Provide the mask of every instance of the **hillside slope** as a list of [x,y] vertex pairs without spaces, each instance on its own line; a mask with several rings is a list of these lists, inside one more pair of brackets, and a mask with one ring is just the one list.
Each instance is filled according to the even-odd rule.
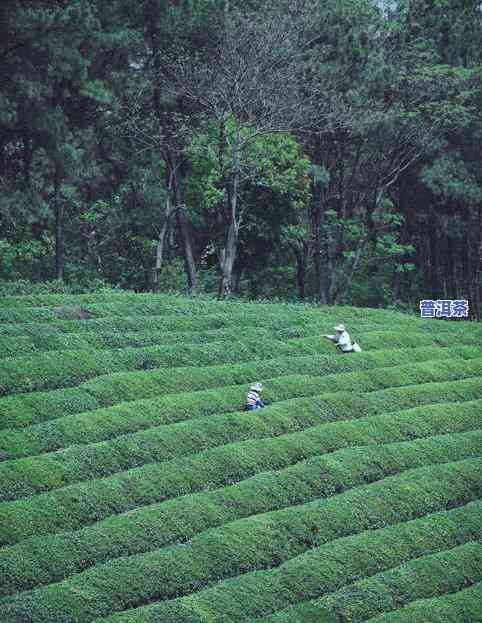
[[[250,623],[482,621],[482,325],[473,323],[425,320],[386,310],[213,301],[168,295],[107,294],[74,296],[6,297],[0,302],[0,618],[3,623]],[[320,336],[342,320],[363,348],[363,353],[344,355]],[[268,407],[254,412],[243,411],[247,389],[253,381],[263,381]]]

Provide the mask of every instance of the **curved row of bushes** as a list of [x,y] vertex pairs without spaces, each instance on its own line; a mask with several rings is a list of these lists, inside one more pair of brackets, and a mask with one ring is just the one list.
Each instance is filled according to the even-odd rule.
[[[233,318],[230,314],[217,314],[194,316],[126,316],[113,318],[109,317],[85,320],[60,320],[54,323],[8,323],[0,324],[0,335],[7,336],[16,336],[35,335],[40,333],[48,327],[49,332],[76,334],[127,331],[174,331],[181,332],[210,330],[228,328],[232,326]],[[235,318],[237,327],[256,325],[274,329],[280,329],[285,327],[289,324],[296,326],[309,326],[313,328],[326,328],[327,322],[322,316],[308,320],[300,315],[291,317],[286,315],[258,317],[253,313]]]
[[[242,332],[236,327],[231,327],[197,332],[161,331],[157,330],[128,332],[122,331],[104,331],[77,333],[60,333],[46,330],[27,336],[0,336],[0,356],[13,357],[32,352],[36,353],[63,350],[100,350],[105,348],[118,349],[127,347],[140,348],[149,346],[186,343],[196,343],[201,344],[222,340],[252,339],[260,338],[282,340],[320,335],[320,327],[301,326],[297,327],[289,326],[272,330],[268,327],[250,326],[243,326]],[[459,336],[450,332],[433,333],[420,330],[417,334],[417,341],[413,340],[410,345],[414,346],[427,341],[443,347],[462,343],[473,344],[473,337],[466,335]],[[356,324],[357,339],[360,339],[360,332],[379,332],[386,343],[390,343],[394,338],[396,346],[398,337],[407,333],[382,330],[380,326],[372,323]],[[366,343],[362,342],[365,348]]]
[[417,601],[402,609],[369,619],[368,623],[459,623],[463,621],[469,623],[482,622],[482,582],[453,594],[444,595],[439,597]]
[[[231,326],[235,317],[236,326],[259,324],[266,327],[282,328],[288,325],[317,327],[325,330],[334,324],[332,308],[307,309],[296,305],[268,305],[214,302],[208,313],[199,313],[194,306],[194,312],[173,309],[172,313],[160,314],[88,317],[88,311],[65,309],[64,314],[67,318],[46,319],[42,322],[0,322],[0,335],[33,335],[46,329],[57,332],[79,333],[111,330],[136,331],[149,329],[186,331],[193,330],[203,330]],[[336,315],[353,328],[369,323],[382,327],[389,325],[413,330],[416,326],[426,327],[427,325],[410,316],[394,312],[384,312],[380,310],[358,309],[351,307],[339,308]],[[136,309],[129,306],[125,311]],[[73,319],[67,319],[70,313]],[[45,310],[43,314],[49,313]]]
[[[112,407],[59,418],[19,430],[7,429],[0,431],[0,459],[7,460],[49,452],[75,444],[86,444],[109,439],[155,426],[223,412],[239,411],[244,402],[247,386],[235,385],[213,390],[197,391],[166,395],[161,398],[126,403]],[[432,383],[436,381],[468,380],[481,374],[482,359],[463,360],[426,361],[409,365],[378,368],[360,372],[351,372],[322,376],[309,376],[295,375],[279,377],[266,381],[266,396],[269,401],[275,402],[292,398],[313,396],[327,392],[357,392],[362,386],[365,392],[407,386],[424,402],[423,395],[426,390],[429,394],[428,402],[433,402],[433,391],[442,391],[438,401],[444,401],[446,395],[450,396],[453,388],[424,388],[424,383]],[[244,378],[235,374],[237,366],[227,367],[223,381],[239,382],[247,381],[251,372],[247,370]],[[466,384],[470,393],[461,400],[478,398],[482,389],[481,378],[473,378],[473,383]],[[370,399],[368,394],[360,399],[360,403]],[[206,382],[215,382],[215,378],[207,377]],[[199,369],[204,374],[210,369]],[[404,408],[403,399],[398,408]],[[266,363],[259,363],[262,368]]]
[[[112,292],[101,295],[58,295],[38,297],[3,297],[0,313],[0,323],[17,322],[49,322],[61,319],[69,319],[69,314],[75,318],[79,312],[84,312],[88,318],[103,318],[108,316],[143,315],[192,315],[197,316],[215,311],[221,313],[250,313],[263,314],[281,311],[303,313],[314,307],[306,304],[273,304],[265,305],[254,302],[248,302],[234,299],[221,301],[211,297],[186,297],[164,294],[133,294]],[[329,308],[317,306],[316,311],[323,316],[330,313]],[[353,308],[346,308],[347,313],[351,312]],[[373,310],[367,310],[373,315]],[[402,315],[402,320],[407,319]]]
[[[29,331],[27,337],[21,326],[10,325],[2,330],[16,334],[10,336],[0,335],[0,355],[7,357],[22,355],[22,352],[38,351],[135,347],[140,347],[179,342],[199,342],[214,341],[217,333],[222,340],[224,334],[231,335],[233,339],[240,339],[240,330],[236,327],[226,327],[198,332],[194,329],[190,331],[168,331],[152,328],[145,330],[144,325],[146,319],[141,316],[137,318],[136,331],[129,331],[124,328],[115,330],[97,323],[93,331],[85,331],[70,333],[45,323],[32,326],[22,326]],[[250,324],[243,324],[243,337],[270,335],[277,339],[288,339],[292,337],[305,337],[323,331],[330,330],[335,318],[329,316],[325,319],[322,311],[316,313],[315,317],[298,307],[296,315],[274,314],[270,307],[270,315],[255,313]],[[459,330],[461,323],[425,322],[410,327],[430,340],[443,345],[449,345],[461,340],[468,342],[469,336]],[[353,321],[353,329],[359,338],[359,331],[386,330],[386,326],[381,324],[378,317],[369,318],[361,317]],[[395,336],[400,333],[400,322],[387,326]],[[162,321],[158,316],[153,322],[175,321],[178,316],[169,316]],[[21,338],[22,343],[16,349],[16,338]],[[471,340],[477,327],[471,325]],[[265,307],[257,305],[255,309],[264,311]],[[344,320],[350,322],[350,315]],[[300,316],[304,320],[300,324]],[[130,317],[129,322],[135,320]],[[218,304],[217,310],[222,307]],[[403,322],[402,327],[407,328]],[[152,324],[152,319],[147,320]]]
[[315,601],[304,602],[262,618],[252,619],[252,623],[307,623],[311,621],[323,621],[327,614],[334,623],[347,623],[351,621],[364,621],[369,617],[382,613],[395,610],[413,601],[446,593],[454,593],[467,587],[469,582],[474,584],[482,580],[482,544],[475,542],[470,542],[448,550],[418,558],[345,587]]
[[5,295],[2,299],[2,303],[6,308],[47,307],[52,307],[64,305],[67,303],[74,305],[121,302],[142,304],[145,301],[153,300],[157,301],[161,304],[164,303],[184,305],[189,304],[197,304],[201,302],[217,301],[212,296],[206,295],[207,296],[199,295],[189,298],[184,295],[173,293],[142,293],[126,290],[105,289],[100,291],[79,293],[78,294],[58,293],[44,293],[9,295]]
[[[387,442],[408,439],[413,435],[420,436],[444,432],[435,424],[429,425],[424,422],[416,424],[411,421],[407,428],[407,416],[402,413],[398,432],[396,424],[397,418],[386,418],[382,416],[373,422],[360,420],[321,425],[300,433],[294,433],[271,440],[255,440],[222,446],[194,455],[160,463],[152,463],[104,478],[75,484],[27,498],[0,503],[0,544],[12,544],[26,537],[64,530],[72,530],[92,523],[113,514],[130,510],[137,507],[162,501],[190,493],[234,483],[264,470],[279,469],[311,456],[353,445],[356,439],[359,443]],[[469,430],[473,425],[473,419],[469,412],[466,424],[454,430]],[[374,432],[376,427],[381,430]]]
[[[159,367],[168,368],[187,366],[203,366],[261,359],[265,352],[264,358],[304,353],[302,343],[298,349],[295,343],[288,344],[269,339],[258,339],[242,341],[218,341],[200,345],[187,343],[165,346],[156,346],[141,348],[126,348],[111,350],[70,350],[41,353],[34,353],[28,356],[9,358],[0,363],[0,395],[44,390],[75,386],[88,379],[121,371],[138,370],[146,370]],[[330,353],[329,346],[320,341],[319,351]]]
[[[88,350],[119,349],[127,347],[140,348],[150,346],[187,343],[203,344],[223,340],[239,340],[239,331],[236,327],[217,330],[205,331],[201,333],[195,332],[167,332],[161,331],[113,332],[83,333],[85,334],[44,332],[26,337],[0,337],[0,353],[4,352],[6,356],[18,356],[25,352],[46,352],[62,350]],[[257,327],[245,327],[243,331],[243,339],[281,339],[286,330],[282,330],[272,333],[267,328]],[[301,329],[295,337],[305,337],[309,335],[308,329]],[[16,344],[20,339],[20,346],[17,353]],[[446,338],[447,344],[450,338]]]
[[[255,309],[263,311],[267,309],[275,311],[283,310],[300,312],[308,314],[329,314],[333,317],[333,308],[328,306],[321,306],[316,303],[279,303],[268,301],[244,301],[233,299],[221,301],[210,296],[202,296],[188,297],[179,294],[155,293],[138,293],[116,290],[79,294],[50,294],[20,295],[16,296],[6,295],[2,297],[2,309],[7,310],[20,311],[32,308],[93,307],[93,310],[106,305],[114,305],[117,309],[124,305],[128,309],[147,308],[183,310],[202,309],[211,308],[233,310]],[[418,319],[398,311],[376,308],[355,308],[344,305],[337,305],[336,310],[338,315],[342,317],[349,313],[358,318],[368,317],[390,321],[394,324],[406,321],[410,317],[414,322]],[[458,323],[450,322],[443,322],[444,329],[446,325],[457,328]]]
[[[56,303],[47,305],[31,306],[27,304],[7,305],[2,304],[0,311],[0,323],[49,323],[64,319],[68,320],[128,316],[167,315],[191,315],[198,316],[215,311],[223,313],[250,312],[249,306],[234,302],[224,305],[214,299],[193,299],[168,297],[164,295],[152,295],[148,297],[123,297],[115,296],[100,302],[96,297],[91,301],[82,300],[81,298],[64,296],[57,299]],[[262,309],[260,313],[266,311]]]
[[[2,306],[3,320],[22,321],[38,318],[47,319],[48,314],[42,307],[57,307],[49,312],[52,317],[76,317],[79,311],[85,310],[83,315],[108,318],[104,315],[123,315],[134,312],[141,315],[127,320],[127,325],[135,331],[143,330],[145,321],[152,325],[161,322],[157,329],[164,328],[161,318],[151,319],[147,316],[162,310],[163,315],[189,315],[203,313],[210,311],[227,314],[252,313],[259,319],[267,309],[270,316],[281,313],[285,317],[289,317],[300,326],[299,319],[303,318],[301,326],[313,320],[319,325],[321,317],[326,317],[327,322],[332,322],[333,314],[332,308],[307,304],[271,304],[250,303],[233,301],[221,302],[208,298],[198,297],[190,299],[176,295],[166,295],[138,294],[122,292],[103,293],[79,295],[43,295],[37,296],[3,297]],[[367,321],[377,325],[388,323],[394,326],[418,327],[422,330],[440,335],[442,333],[463,337],[466,331],[466,324],[461,322],[435,321],[422,320],[402,313],[389,310],[337,306],[337,317],[357,327]],[[23,335],[27,330],[33,337],[43,332],[48,323],[43,322],[19,330],[12,326],[0,326],[0,334]],[[84,321],[71,321],[72,330],[88,331],[93,324]],[[470,327],[472,335],[482,337],[482,328],[471,323]],[[50,333],[69,330],[62,323],[49,328]],[[127,330],[126,323],[122,322],[116,326],[123,332]],[[76,347],[75,339],[67,340],[67,347]],[[36,310],[28,309],[33,307],[41,308]]]
[[[242,306],[235,315],[232,309],[221,304],[210,314],[129,315],[78,319],[59,319],[47,322],[23,322],[19,323],[11,322],[0,323],[0,335],[10,336],[23,335],[32,335],[44,331],[48,328],[49,332],[77,333],[105,331],[143,331],[147,330],[182,331],[198,331],[210,329],[225,328],[231,326],[235,317],[237,326],[252,326],[257,325],[274,328],[282,328],[288,325],[318,327],[325,327],[331,323],[332,315],[320,313],[310,315],[295,309],[286,309],[274,310],[267,307],[265,311],[257,306]],[[354,315],[348,315],[345,320],[354,322]],[[368,319],[366,318],[356,322],[366,323]],[[376,325],[381,322],[373,320]]]
[[288,374],[298,373],[315,374],[367,369],[379,366],[391,366],[433,359],[464,358],[468,359],[480,356],[480,350],[476,347],[461,346],[448,349],[424,347],[405,350],[366,352],[354,356],[338,354],[284,358],[240,364],[233,366],[215,366],[203,369],[186,368],[179,370],[154,370],[107,375],[84,383],[76,388],[0,397],[0,428],[19,428],[65,416],[92,410],[122,402],[154,397],[179,390],[189,391],[205,389],[220,385],[241,384],[248,383],[257,378],[269,378],[281,373]]
[[[18,393],[74,386],[92,377],[114,373],[119,371],[144,370],[160,367],[174,367],[193,366],[200,367],[286,356],[295,356],[309,353],[320,354],[337,354],[334,345],[318,336],[290,339],[284,342],[268,337],[262,338],[258,335],[247,334],[240,340],[239,336],[234,340],[232,336],[204,344],[190,343],[189,339],[173,344],[140,348],[126,348],[110,350],[65,350],[61,351],[33,353],[28,356],[8,358],[0,363],[0,394]],[[368,332],[363,334],[365,347],[372,350],[382,349],[389,344],[392,348],[403,347],[417,347],[425,340],[426,346],[435,345],[437,341],[431,342],[419,334],[403,334],[391,332]]]
[[[237,364],[244,361],[255,361],[286,356],[296,356],[310,353],[342,356],[331,343],[319,336],[291,339],[284,342],[270,338],[251,338],[243,336],[242,340],[227,339],[203,344],[192,344],[188,342],[158,346],[101,350],[70,350],[35,353],[25,356],[10,358],[0,361],[0,395],[55,389],[75,386],[90,378],[122,371],[147,370],[155,368],[198,367],[227,364]],[[367,351],[381,350],[389,346],[393,349],[410,347],[415,348],[424,342],[426,346],[435,345],[441,340],[430,341],[427,337],[416,333],[411,334],[391,332],[369,332],[360,334]]]
[[[482,506],[479,501],[449,511],[432,513],[421,518],[385,527],[379,524],[374,529],[334,540],[293,558],[270,570],[249,572],[234,578],[226,580],[187,596],[157,603],[94,619],[95,623],[209,623],[221,622],[244,623],[252,617],[262,616],[300,601],[313,599],[334,591],[371,575],[405,564],[412,559],[446,550],[478,539],[480,535],[480,523],[479,518]],[[333,615],[326,609],[324,613],[319,609],[314,619],[305,619],[302,623],[333,623]]]
[[[246,412],[209,416],[174,424],[155,427],[137,433],[119,436],[107,441],[85,445],[74,445],[60,452],[50,452],[25,458],[0,462],[0,500],[10,500],[54,489],[85,480],[103,477],[148,463],[165,461],[229,444],[237,443],[253,439],[267,439],[266,445],[281,441],[279,436],[309,428],[331,420],[361,417],[365,413],[357,409],[327,409],[322,396],[317,398],[282,401],[263,411],[262,415]],[[466,413],[470,417],[481,408],[482,400],[461,404],[457,424],[466,425],[462,416]],[[445,406],[435,409],[445,426],[444,409],[454,417],[458,414],[458,406]],[[43,444],[49,444],[48,435],[44,434],[38,438]],[[360,437],[355,434],[354,441],[360,442]],[[471,426],[477,428],[476,419]],[[27,451],[28,447],[24,445],[21,450]]]
[[[352,535],[365,530],[411,520],[429,513],[446,509],[458,504],[465,504],[477,498],[482,470],[482,459],[469,459],[462,461],[414,469],[327,499],[243,519],[198,534],[187,543],[108,562],[55,584],[4,598],[0,602],[4,623],[18,622],[20,617],[27,611],[31,623],[47,623],[55,621],[85,623],[114,611],[142,605],[153,599],[169,599],[198,590],[210,582],[220,580],[253,570],[274,567],[310,549],[344,536]],[[345,572],[344,577],[350,582],[350,575]],[[466,523],[461,530],[467,529]]]
[[[97,317],[103,317],[107,315],[125,315],[131,311],[142,314],[154,314],[160,311],[170,314],[178,313],[193,314],[205,313],[211,310],[218,310],[225,313],[252,311],[262,314],[282,311],[311,314],[334,315],[331,307],[308,303],[280,303],[236,300],[232,299],[220,301],[215,298],[207,296],[188,297],[174,294],[143,294],[123,292],[106,292],[78,295],[70,295],[6,296],[2,297],[2,306],[0,322],[28,321],[37,318],[44,320],[49,313],[54,321],[60,313],[76,312],[79,308]],[[350,306],[337,306],[337,311],[344,317],[349,314],[356,318],[396,319],[397,322],[407,322],[410,316],[396,311],[370,308],[354,308]]]
[[[357,355],[299,355],[227,365],[168,369],[162,368],[143,372],[119,373],[97,378],[87,382],[82,386],[89,394],[93,395],[101,406],[108,406],[121,402],[154,397],[176,392],[187,392],[213,388],[221,388],[225,386],[249,383],[253,381],[286,375],[300,374],[316,376],[315,383],[322,374],[332,390],[349,388],[344,384],[349,381],[348,377],[336,379],[335,373],[363,370],[368,371],[358,380],[366,384],[367,392],[372,386],[372,370],[382,368],[387,369],[387,376],[400,373],[406,380],[415,379],[411,382],[423,382],[429,373],[426,365],[419,380],[416,376],[417,372],[429,359],[436,358],[442,367],[460,364],[458,357],[469,360],[480,358],[480,347],[461,347],[446,349],[436,349],[436,357],[429,357],[428,351],[414,348],[407,351],[395,350],[361,353]],[[356,390],[360,387],[353,376]],[[435,373],[431,380],[438,380]],[[400,364],[406,364],[403,371]],[[304,395],[298,391],[295,395]],[[415,366],[414,372],[409,370]],[[407,362],[413,362],[412,367]]]
[[[121,515],[116,515],[75,532],[36,536],[12,546],[0,549],[0,574],[4,579],[0,592],[1,596],[55,582],[105,560],[144,552],[178,542],[185,542],[199,532],[234,520],[333,495],[361,484],[372,482],[415,467],[476,456],[480,445],[480,433],[468,432],[393,443],[388,441],[437,431],[437,426],[448,431],[458,431],[471,426],[471,421],[438,425],[432,416],[428,422],[423,422],[423,413],[419,413],[417,425],[412,422],[410,413],[394,415],[393,429],[382,445],[359,448],[345,448],[324,456],[318,456],[274,472],[266,471],[232,485],[210,492],[204,491],[136,509]],[[332,428],[330,437],[335,439],[337,431]],[[409,426],[409,435],[402,428]]]

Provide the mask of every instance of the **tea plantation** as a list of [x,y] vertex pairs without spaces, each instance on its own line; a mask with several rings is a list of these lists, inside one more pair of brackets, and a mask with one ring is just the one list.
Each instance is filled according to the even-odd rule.
[[[211,299],[107,292],[95,295],[5,297],[0,303],[0,623],[346,623],[482,622],[482,324],[429,320],[385,310],[215,301]],[[341,320],[363,348],[363,353],[341,354],[323,335]],[[263,381],[268,406],[255,412],[243,411],[247,389],[253,381]]]

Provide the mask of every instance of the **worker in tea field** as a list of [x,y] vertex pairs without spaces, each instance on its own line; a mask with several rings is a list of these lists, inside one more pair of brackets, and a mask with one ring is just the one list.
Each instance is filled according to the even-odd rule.
[[265,405],[261,397],[261,393],[263,390],[263,385],[258,382],[252,385],[251,385],[247,395],[246,410],[251,411],[264,407]]
[[343,353],[352,352],[361,352],[361,348],[356,342],[352,342],[351,338],[349,334],[346,330],[344,324],[339,324],[334,327],[336,333],[333,335],[324,335],[326,338],[331,340],[337,344],[337,345]]

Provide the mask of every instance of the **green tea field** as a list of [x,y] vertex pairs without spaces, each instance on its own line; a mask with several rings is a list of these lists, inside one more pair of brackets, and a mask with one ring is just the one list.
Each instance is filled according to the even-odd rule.
[[[482,622],[482,324],[419,318],[390,310],[262,303],[220,302],[207,298],[106,292],[101,294],[6,297],[0,302],[0,622],[7,623],[423,623]],[[342,321],[364,351],[345,355],[322,336]],[[267,408],[245,412],[246,390],[255,381],[262,381]]]

